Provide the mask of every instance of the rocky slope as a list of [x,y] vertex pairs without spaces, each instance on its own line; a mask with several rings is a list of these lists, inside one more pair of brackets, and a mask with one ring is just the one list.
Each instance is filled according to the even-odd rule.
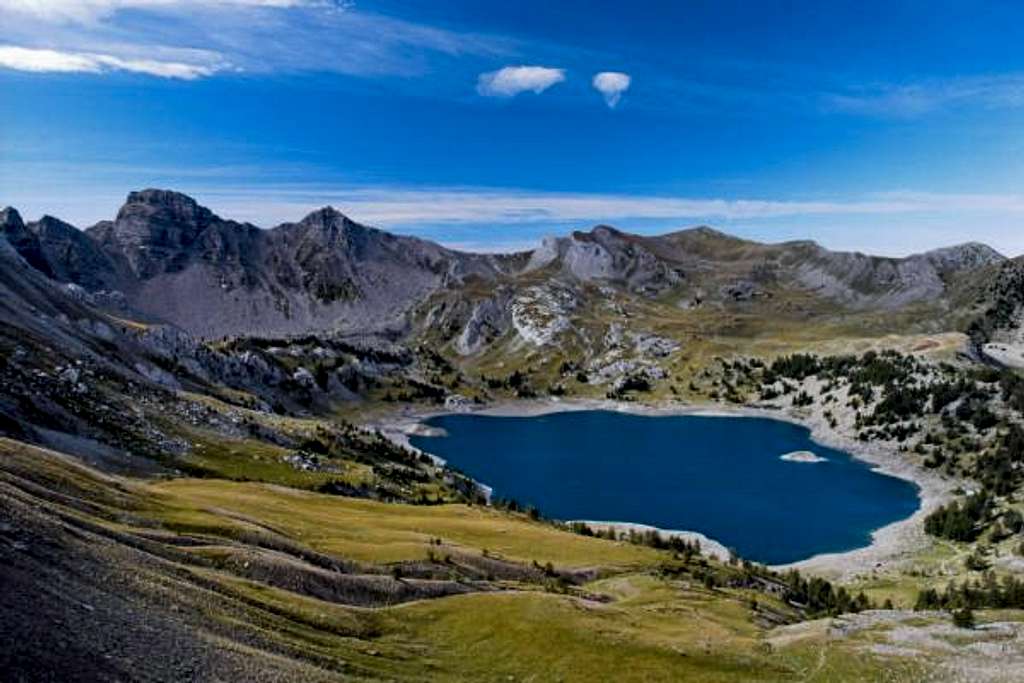
[[983,304],[983,310],[971,323],[968,329],[974,353],[988,360],[1013,367],[1024,367],[1024,257],[1005,261],[989,271],[984,278],[979,278],[975,287],[977,300]]

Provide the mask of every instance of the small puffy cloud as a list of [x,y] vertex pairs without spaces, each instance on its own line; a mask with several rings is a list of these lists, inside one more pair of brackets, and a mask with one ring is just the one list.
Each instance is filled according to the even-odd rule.
[[82,52],[72,52],[11,46],[0,46],[0,68],[31,72],[90,73],[101,73],[109,71],[125,71],[145,74],[158,77],[191,80],[210,75],[219,69],[215,66],[191,64],[181,62],[125,58],[112,55]]
[[630,87],[631,81],[630,75],[620,72],[601,72],[594,75],[592,83],[594,88],[602,94],[607,104],[610,108],[614,108],[620,100],[624,92]]
[[556,84],[565,80],[565,73],[564,69],[535,66],[509,66],[496,71],[481,74],[478,79],[477,90],[479,94],[486,96],[511,97],[527,91],[531,91],[538,94]]

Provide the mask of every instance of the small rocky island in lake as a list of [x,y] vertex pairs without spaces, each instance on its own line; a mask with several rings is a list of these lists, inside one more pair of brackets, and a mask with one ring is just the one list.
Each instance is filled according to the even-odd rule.
[[781,456],[780,459],[788,462],[813,463],[826,462],[827,458],[821,457],[810,451],[802,450],[787,453]]

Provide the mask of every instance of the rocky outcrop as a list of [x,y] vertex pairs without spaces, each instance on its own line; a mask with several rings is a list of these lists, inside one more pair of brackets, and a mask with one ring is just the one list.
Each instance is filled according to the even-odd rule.
[[468,320],[456,340],[454,345],[457,352],[461,355],[470,355],[480,352],[498,338],[505,334],[512,324],[512,316],[510,304],[510,297],[506,293],[498,296],[481,300],[474,304]]
[[523,340],[533,345],[542,346],[553,343],[563,333],[570,329],[571,325],[570,315],[578,303],[576,296],[569,288],[549,286],[536,286],[527,288],[514,299],[511,305],[511,315],[514,328]]
[[920,257],[930,262],[941,274],[955,273],[972,270],[1005,262],[1007,258],[987,245],[976,242],[970,242],[960,245],[932,250],[924,253]]
[[31,266],[45,275],[52,278],[53,272],[42,251],[37,236],[27,228],[20,215],[16,210],[10,207],[6,207],[0,213],[0,232],[16,253]]
[[656,294],[680,283],[684,277],[682,271],[671,264],[659,258],[646,247],[641,239],[621,232],[608,226],[598,226],[589,232],[575,232],[564,238],[546,238],[539,249],[535,251],[528,266],[528,270],[535,270],[553,265],[575,279],[585,282],[610,282],[619,284],[636,293],[645,294]]
[[751,280],[739,280],[725,285],[721,288],[721,295],[730,300],[738,302],[743,301],[749,301],[771,295]]
[[970,324],[967,331],[970,338],[973,355],[978,358],[1014,367],[1024,366],[1024,258],[1003,261],[988,280],[981,298],[987,304]]
[[28,228],[36,237],[42,257],[45,261],[52,277],[63,282],[76,284],[89,291],[118,290],[124,286],[124,274],[115,262],[87,235],[73,226],[51,216],[45,216],[38,221],[28,224]]
[[[88,231],[90,236],[106,251],[124,259],[136,277],[145,280],[166,272],[181,271],[194,259],[206,257],[210,261],[223,261],[230,255],[222,250],[218,253],[215,246],[236,240],[226,239],[228,233],[236,231],[244,233],[258,230],[253,226],[245,226],[220,220],[208,209],[199,205],[194,199],[176,192],[151,189],[130,193],[114,221],[99,224]],[[200,237],[205,235],[205,243],[200,241]],[[219,233],[220,239],[212,238]]]

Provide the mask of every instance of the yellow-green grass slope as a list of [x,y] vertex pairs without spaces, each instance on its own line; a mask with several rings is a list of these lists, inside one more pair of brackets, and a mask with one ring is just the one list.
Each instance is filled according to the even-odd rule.
[[[679,563],[668,552],[581,536],[522,516],[466,505],[410,506],[330,496],[259,483],[185,479],[145,481],[103,475],[64,455],[0,439],[0,501],[23,504],[54,521],[54,544],[87,537],[91,548],[118,564],[117,571],[139,578],[131,597],[137,608],[183,620],[212,647],[223,652],[246,653],[248,665],[308,678],[416,680],[691,680],[696,681],[919,680],[921,662],[873,652],[873,631],[840,641],[823,628],[778,641],[762,616],[792,616],[792,610],[764,594],[736,589],[708,589],[690,577],[672,578],[661,570]],[[321,570],[323,558],[359,563],[362,571],[395,582],[388,569],[398,562],[420,561],[433,552],[461,557],[485,555],[510,562],[552,564],[559,570],[588,570],[584,584],[566,589],[549,583],[514,580],[491,581],[486,589],[388,606],[358,607],[312,596],[305,581]],[[273,566],[279,575],[255,577],[245,569],[251,565]],[[244,679],[250,672],[243,667],[221,675]],[[728,572],[730,568],[712,564],[711,570]],[[43,591],[38,600],[59,599]],[[61,570],[74,575],[73,562]]]

